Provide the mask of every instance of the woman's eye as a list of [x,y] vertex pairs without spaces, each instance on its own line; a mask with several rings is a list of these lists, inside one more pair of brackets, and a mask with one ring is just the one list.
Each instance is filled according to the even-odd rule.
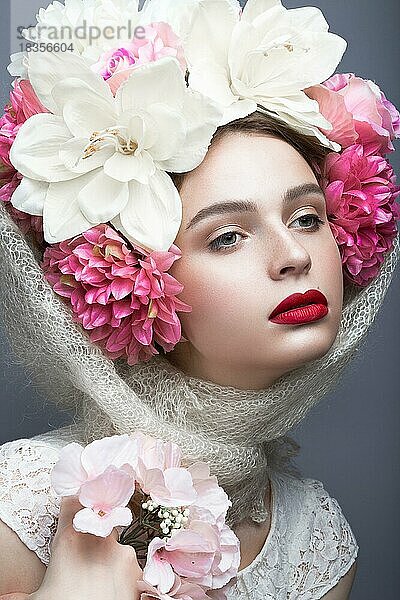
[[213,251],[217,252],[218,251],[223,251],[230,248],[236,244],[230,244],[226,245],[222,242],[232,240],[232,236],[240,235],[243,239],[245,236],[238,232],[234,231],[230,231],[223,234],[218,237],[209,244],[209,248]]
[[[243,238],[247,237],[237,231],[230,231],[221,235],[211,242],[209,245],[210,250],[215,252],[228,250],[236,246],[235,241],[237,235]],[[324,222],[319,216],[313,213],[303,215],[294,220],[291,224],[298,222],[300,223],[300,228],[306,230],[317,231]]]
[[301,222],[304,226],[300,226],[301,229],[312,230],[318,230],[323,223],[324,225],[324,221],[319,218],[319,216],[312,213],[309,214],[303,215],[294,220],[291,224],[296,223],[297,221]]

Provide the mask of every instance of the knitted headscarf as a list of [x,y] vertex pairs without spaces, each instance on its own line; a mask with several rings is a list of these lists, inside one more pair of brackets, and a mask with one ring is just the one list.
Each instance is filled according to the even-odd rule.
[[[111,360],[76,319],[71,306],[53,290],[41,267],[42,255],[31,231],[19,227],[0,201],[0,307],[9,343],[31,379],[50,402],[73,411],[73,427],[49,433],[54,440],[87,442],[109,435],[139,431],[179,444],[187,464],[200,460],[209,463],[211,471],[233,501],[226,520],[230,526],[247,518],[261,523],[269,515],[263,499],[271,469],[296,472],[289,459],[297,452],[297,444],[286,435],[333,386],[362,343],[383,301],[400,254],[398,235],[394,235],[392,211],[384,204],[398,193],[385,154],[393,150],[392,139],[400,134],[400,115],[374,84],[362,82],[373,108],[360,122],[345,105],[345,90],[354,84],[351,74],[330,78],[344,51],[346,42],[331,32],[319,9],[308,7],[287,11],[278,0],[249,0],[243,11],[235,0],[147,0],[141,14],[137,14],[137,0],[76,1],[65,4],[55,3],[37,16],[41,23],[78,26],[84,17],[96,24],[125,22],[128,14],[145,26],[146,39],[114,42],[104,38],[93,45],[77,38],[73,52],[28,53],[13,54],[9,72],[21,78],[14,85],[14,103],[0,124],[1,199],[29,216],[33,225],[43,217],[46,243],[63,242],[95,225],[110,221],[127,239],[159,252],[169,248],[180,225],[181,205],[166,172],[183,173],[194,169],[202,161],[216,127],[249,115],[260,106],[299,132],[315,137],[333,150],[345,149],[328,157],[329,195],[337,219],[331,224],[349,270],[370,282],[362,286],[346,282],[340,328],[334,343],[325,356],[283,375],[265,390],[242,390],[191,377],[172,365],[162,353],[132,365],[120,356]],[[173,320],[163,304],[165,320],[159,339],[170,342],[165,332]],[[145,319],[152,320],[152,303],[145,305]],[[388,234],[381,237],[374,229],[375,225]],[[352,177],[354,166],[360,177]],[[341,202],[347,192],[351,200]],[[171,289],[179,287],[169,279]]]
[[377,276],[367,287],[346,286],[341,324],[336,340],[326,355],[284,375],[271,386],[262,390],[244,390],[222,386],[187,375],[174,366],[162,354],[153,356],[149,361],[130,366],[122,359],[111,361],[89,339],[82,327],[73,321],[71,311],[55,293],[44,277],[35,245],[28,236],[24,236],[9,216],[4,205],[0,204],[0,268],[1,310],[11,347],[26,367],[34,385],[38,386],[50,401],[61,407],[75,409],[75,429],[71,429],[71,438],[88,444],[93,439],[116,433],[128,433],[138,429],[150,435],[175,442],[181,446],[187,464],[199,460],[210,463],[212,472],[230,496],[233,505],[227,514],[230,525],[249,517],[255,521],[264,521],[268,514],[264,501],[270,468],[284,469],[296,446],[284,435],[303,418],[309,409],[335,385],[341,372],[355,354],[373,322],[383,301],[400,254],[398,235]]

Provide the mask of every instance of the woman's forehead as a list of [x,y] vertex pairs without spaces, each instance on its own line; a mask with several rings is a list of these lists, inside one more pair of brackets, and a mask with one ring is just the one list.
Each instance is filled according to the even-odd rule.
[[211,146],[203,162],[194,170],[187,174],[180,190],[184,211],[188,220],[192,218],[196,212],[217,202],[225,202],[229,199],[245,200],[251,199],[263,203],[267,202],[268,198],[274,199],[283,198],[288,189],[306,184],[317,184],[316,179],[311,168],[303,157],[288,143],[272,136],[256,135],[239,135],[233,134],[220,139],[216,144]]

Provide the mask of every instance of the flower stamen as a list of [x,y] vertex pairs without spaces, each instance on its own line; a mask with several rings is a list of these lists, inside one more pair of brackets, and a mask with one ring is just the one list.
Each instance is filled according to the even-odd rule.
[[125,155],[133,155],[138,147],[138,143],[121,132],[121,129],[127,129],[127,127],[122,126],[109,127],[101,131],[96,131],[91,134],[89,143],[85,147],[83,151],[83,160],[93,155],[97,151],[98,151],[109,145],[114,146],[115,150]]

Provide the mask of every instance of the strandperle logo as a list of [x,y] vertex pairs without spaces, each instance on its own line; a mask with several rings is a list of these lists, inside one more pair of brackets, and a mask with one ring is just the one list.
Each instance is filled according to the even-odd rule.
[[[85,40],[85,46],[91,45],[101,39],[110,40],[142,39],[146,36],[143,26],[137,26],[132,20],[128,19],[123,23],[116,25],[108,24],[103,27],[90,24],[84,19],[76,28],[69,25],[55,26],[44,24],[37,24],[36,16],[40,8],[46,8],[51,3],[47,0],[10,0],[11,29],[10,34],[10,53],[27,51],[74,50],[74,41]],[[26,39],[26,29],[30,29],[28,39]]]

